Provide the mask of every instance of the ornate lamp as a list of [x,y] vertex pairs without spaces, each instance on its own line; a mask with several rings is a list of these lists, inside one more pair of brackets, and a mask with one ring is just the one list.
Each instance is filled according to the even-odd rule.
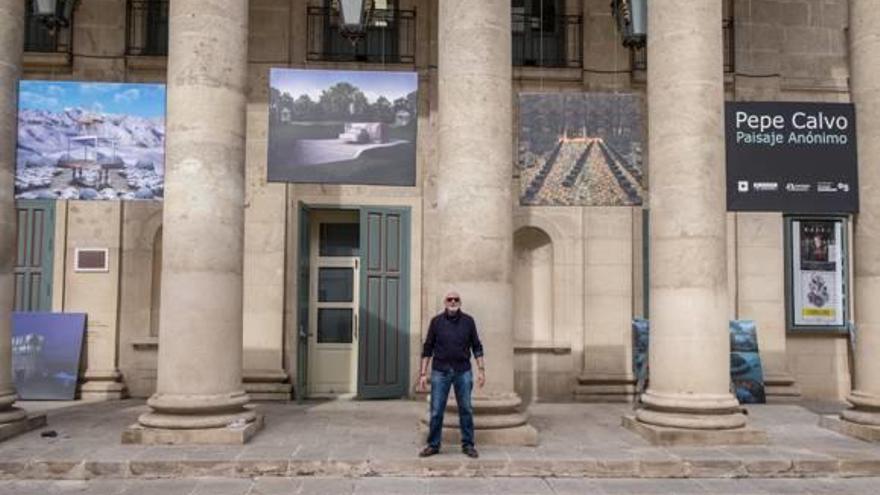
[[616,21],[623,40],[623,45],[627,47],[636,48],[644,47],[646,43],[647,33],[647,0],[612,0],[611,6],[613,15]]
[[347,38],[354,44],[358,42],[365,34],[366,27],[373,8],[373,4],[372,0],[338,0],[340,34]]
[[33,8],[33,15],[51,30],[61,27],[65,27],[69,26],[71,17],[78,0],[33,0],[32,4]]

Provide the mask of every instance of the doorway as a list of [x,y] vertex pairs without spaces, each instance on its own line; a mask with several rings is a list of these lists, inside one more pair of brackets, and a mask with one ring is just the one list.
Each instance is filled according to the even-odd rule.
[[410,213],[407,207],[380,207],[318,208],[300,204],[298,271],[297,397],[355,397],[363,399],[396,398],[406,396],[409,388],[409,331]]
[[339,397],[352,396],[356,393],[357,381],[359,289],[359,224],[357,210],[314,211],[310,235],[310,269],[308,347],[309,351],[308,392],[311,397]]
[[52,291],[55,221],[55,200],[16,200],[15,205],[16,210],[17,252],[14,273],[14,312],[50,311],[52,303]]

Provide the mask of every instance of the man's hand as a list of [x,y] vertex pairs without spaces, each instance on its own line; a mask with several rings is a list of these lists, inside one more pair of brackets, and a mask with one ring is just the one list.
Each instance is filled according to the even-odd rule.
[[417,393],[418,392],[426,392],[427,390],[427,377],[425,374],[421,374],[419,377],[416,388]]
[[483,387],[485,383],[485,371],[483,368],[479,368],[477,374],[477,383],[479,388]]

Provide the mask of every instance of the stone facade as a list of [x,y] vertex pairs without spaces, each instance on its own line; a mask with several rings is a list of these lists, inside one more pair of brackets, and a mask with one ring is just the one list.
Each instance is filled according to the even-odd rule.
[[[439,149],[438,1],[401,0],[399,8],[416,10],[414,64],[337,63],[307,60],[307,0],[250,0],[248,14],[243,253],[243,386],[253,399],[290,399],[297,372],[298,204],[332,206],[381,205],[411,207],[410,370],[418,370],[419,349],[430,318],[441,309],[437,286],[444,284],[442,260],[434,255],[442,213],[436,207],[443,191]],[[513,388],[524,401],[632,401],[635,386],[630,367],[630,320],[645,313],[644,236],[642,208],[566,207],[522,207],[512,203],[513,233],[512,314],[512,358]],[[272,67],[418,71],[419,79],[419,123],[416,186],[410,187],[337,185],[271,184],[266,182],[268,70]],[[162,255],[162,203],[93,203],[60,201],[57,207],[54,310],[89,312],[89,334],[82,398],[148,397],[156,391],[159,316],[167,309],[158,301]],[[849,101],[847,48],[848,2],[844,0],[727,0],[722,15],[734,19],[733,73],[723,74],[727,100]],[[843,399],[851,388],[847,338],[833,335],[796,336],[785,330],[783,215],[770,213],[728,213],[727,218],[727,302],[729,318],[757,320],[760,346],[771,399],[814,398]],[[24,79],[165,82],[166,58],[126,55],[125,1],[97,0],[80,3],[74,20],[72,57],[25,54]],[[512,67],[512,91],[603,91],[646,92],[645,75],[631,69],[630,52],[619,43],[606,0],[566,1],[566,12],[581,16],[582,68]],[[73,248],[97,243],[110,249],[111,272],[79,275],[71,270]],[[480,303],[472,297],[464,306],[479,312]],[[517,129],[518,119],[514,103],[510,129]],[[487,349],[488,366],[492,367],[493,349]],[[519,187],[511,164],[513,191]]]

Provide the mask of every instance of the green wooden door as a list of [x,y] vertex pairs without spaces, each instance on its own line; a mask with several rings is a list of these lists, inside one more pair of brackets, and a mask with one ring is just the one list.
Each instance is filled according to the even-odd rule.
[[52,287],[55,201],[49,200],[17,200],[16,205],[17,235],[17,253],[14,271],[15,288],[14,311],[51,311]]
[[409,272],[410,217],[408,208],[362,207],[360,217],[360,250],[361,254],[360,287],[360,330],[358,357],[358,396],[365,399],[394,398],[405,396],[408,390],[409,346]]
[[310,209],[304,204],[299,202],[299,223],[298,236],[299,248],[298,257],[297,312],[297,372],[295,393],[298,402],[302,402],[305,397],[307,387],[308,353],[309,305],[310,271],[310,226],[309,219]]

